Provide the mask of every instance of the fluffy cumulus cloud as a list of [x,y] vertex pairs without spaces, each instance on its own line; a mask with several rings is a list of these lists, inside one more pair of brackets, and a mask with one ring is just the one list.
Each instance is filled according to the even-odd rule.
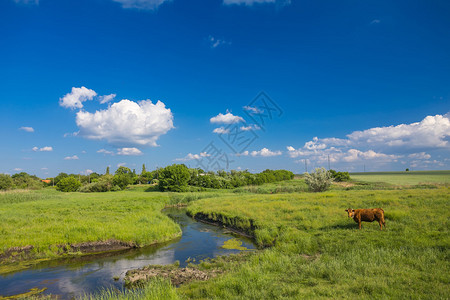
[[83,86],[79,88],[73,87],[72,88],[71,92],[65,95],[64,97],[60,98],[59,103],[61,107],[73,109],[77,108],[81,109],[83,106],[83,102],[90,100],[92,100],[98,94],[94,91]]
[[423,151],[418,152],[417,150],[441,151],[447,151],[450,147],[450,125],[449,112],[445,115],[428,116],[419,122],[381,127],[377,127],[359,131],[355,131],[347,135],[344,139],[332,137],[320,139],[316,137],[304,144],[303,147],[297,149],[291,146],[287,147],[288,155],[293,158],[309,159],[318,163],[323,163],[328,161],[342,163],[351,163],[369,161],[376,163],[400,162],[403,164],[413,163],[418,166],[418,161],[436,164],[437,163],[430,160],[431,155]]
[[98,153],[108,155],[113,155],[114,153],[114,152],[106,150],[107,149],[101,149],[96,152]]
[[202,158],[207,157],[212,155],[205,153],[207,152],[202,152],[199,154],[195,154],[189,153],[184,157],[182,158],[178,158],[174,160],[177,161],[185,161],[196,160],[200,160]]
[[225,114],[220,113],[216,116],[211,118],[210,121],[211,123],[216,124],[232,124],[240,122],[245,122],[243,118],[239,116],[236,116],[231,113],[227,111],[227,113]]
[[118,155],[131,156],[136,156],[144,154],[138,149],[133,147],[132,148],[128,148],[124,147],[126,148],[120,148],[117,153]]
[[123,8],[131,8],[149,10],[154,10],[159,7],[159,6],[165,2],[167,2],[170,0],[112,0],[115,2],[121,3]]
[[33,151],[38,152],[38,151],[41,152],[49,152],[53,151],[53,148],[50,146],[41,147],[41,148],[35,146],[35,147],[32,148]]
[[173,128],[173,116],[170,109],[166,108],[164,103],[159,101],[155,104],[148,100],[144,100],[139,102],[135,102],[128,100],[123,100],[113,104],[105,110],[100,110],[93,113],[81,110],[76,115],[76,122],[80,130],[78,135],[89,139],[106,140],[111,144],[124,145],[158,146],[156,142],[160,136],[165,134]]
[[412,149],[415,148],[425,149],[436,148],[449,148],[450,130],[450,123],[449,114],[443,115],[427,116],[422,121],[409,124],[402,124],[394,126],[372,128],[362,131],[355,131],[347,136],[351,144],[365,144],[379,147],[385,145],[389,147],[399,147]]
[[26,132],[34,132],[34,128],[32,127],[28,127],[22,126],[24,127],[21,127],[18,129]]
[[282,154],[282,152],[280,151],[272,151],[267,148],[262,148],[261,150],[257,151],[252,151],[250,154],[251,156],[256,157],[258,156],[263,157],[269,157],[278,156]]

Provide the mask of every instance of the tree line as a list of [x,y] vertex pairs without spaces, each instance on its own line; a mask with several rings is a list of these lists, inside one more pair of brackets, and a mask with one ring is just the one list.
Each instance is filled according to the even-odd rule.
[[286,170],[266,170],[262,172],[254,174],[247,170],[243,171],[232,170],[228,172],[222,170],[217,172],[209,171],[205,171],[199,168],[189,168],[183,164],[175,164],[171,165],[151,171],[146,170],[145,164],[143,164],[141,173],[137,174],[135,170],[122,166],[117,169],[114,174],[110,174],[109,166],[104,174],[92,173],[87,175],[60,173],[53,178],[47,178],[49,182],[43,182],[36,176],[22,172],[11,176],[7,174],[0,174],[0,190],[5,190],[18,188],[23,189],[38,189],[47,186],[55,186],[57,190],[65,192],[79,191],[80,192],[103,192],[121,190],[125,189],[127,186],[135,184],[152,184],[157,187],[160,191],[171,191],[175,192],[192,191],[198,191],[209,188],[218,189],[229,189],[247,185],[260,185],[266,183],[292,179],[295,175],[291,172]]

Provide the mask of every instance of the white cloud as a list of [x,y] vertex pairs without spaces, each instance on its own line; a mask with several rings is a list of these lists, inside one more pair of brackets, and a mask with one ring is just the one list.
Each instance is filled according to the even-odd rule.
[[211,118],[210,121],[211,123],[222,124],[232,124],[242,121],[240,122],[245,122],[243,118],[239,116],[236,116],[227,111],[227,113],[225,114],[220,113],[216,116]]
[[105,149],[101,149],[95,152],[108,155],[113,155],[115,154],[111,151],[109,151]]
[[379,24],[381,21],[382,20],[376,19],[375,19],[371,21],[371,24]]
[[120,148],[117,153],[118,155],[133,156],[142,155],[143,153],[139,149],[135,148]]
[[224,40],[216,38],[212,36],[209,36],[208,39],[211,48],[216,48],[223,45],[229,45],[232,43]]
[[119,163],[118,162],[117,167],[125,166],[127,164],[123,162],[124,163]]
[[249,151],[244,151],[240,153],[235,154],[237,155],[235,156],[248,156],[249,155]]
[[93,173],[93,171],[89,169],[87,169],[86,171],[85,169],[85,174],[88,175]]
[[213,133],[222,134],[226,134],[230,132],[229,129],[225,129],[224,127],[218,127],[220,128],[215,128],[213,131]]
[[255,156],[267,157],[278,156],[282,154],[282,152],[280,151],[272,151],[266,148],[262,148],[261,150],[257,151],[253,151],[251,152],[251,156],[257,157]]
[[34,128],[30,127],[27,127],[23,126],[25,127],[20,127],[19,130],[22,130],[28,132],[34,132]]
[[241,125],[240,130],[245,131],[255,130],[259,130],[261,129],[258,125],[252,124],[248,125],[250,126],[242,126]]
[[356,131],[348,135],[350,145],[361,144],[372,146],[380,148],[386,145],[390,147],[397,147],[401,146],[404,149],[412,149],[419,148],[423,149],[436,148],[447,148],[450,146],[448,140],[450,137],[450,120],[448,116],[437,115],[435,116],[428,116],[419,122],[408,124],[402,124],[394,126],[382,127],[377,127],[361,131]]
[[131,8],[149,10],[154,10],[158,8],[163,3],[169,1],[167,0],[112,0],[115,2],[121,3],[123,8]]
[[156,142],[160,136],[166,133],[173,128],[173,116],[170,109],[166,108],[164,102],[158,101],[155,105],[149,100],[144,100],[137,103],[129,100],[122,100],[112,105],[106,109],[91,113],[84,111],[79,111],[76,115],[76,123],[80,128],[79,135],[91,139],[104,139],[113,144],[158,146]]
[[72,87],[72,91],[64,96],[65,97],[60,98],[59,102],[60,106],[67,108],[75,109],[76,108],[80,108],[80,110],[83,106],[82,102],[89,101],[87,100],[91,100],[98,94],[93,90],[85,88],[87,87],[82,86],[81,88]]
[[100,96],[98,97],[100,104],[102,104],[112,101],[116,96],[116,94],[111,94],[109,95]]
[[432,156],[424,152],[419,152],[421,153],[413,153],[407,156],[410,158],[417,159],[430,159],[431,157]]
[[376,160],[379,162],[389,162],[394,161],[400,157],[401,156],[393,155],[389,155],[382,153],[378,153],[372,150],[365,151],[365,152],[355,149],[350,149],[343,155],[342,160],[346,162],[351,162],[369,160]]
[[48,170],[48,168],[46,167],[42,167],[41,170]]
[[199,154],[195,154],[189,153],[183,158],[178,158],[174,160],[177,161],[183,161],[198,160],[204,157],[208,157],[212,155],[205,153],[207,152],[202,152]]
[[45,152],[49,152],[53,151],[53,148],[51,146],[47,146],[40,148],[39,148],[35,146],[35,147],[32,148],[33,151],[38,152],[36,151]]
[[248,111],[253,114],[262,114],[263,112],[263,110],[258,109],[260,108],[255,107],[247,106],[242,107],[244,108],[244,110]]
[[74,156],[68,156],[63,159],[65,160],[77,160],[80,158],[76,155],[72,155]]
[[14,168],[14,171],[18,171],[19,172],[24,170],[21,168]]

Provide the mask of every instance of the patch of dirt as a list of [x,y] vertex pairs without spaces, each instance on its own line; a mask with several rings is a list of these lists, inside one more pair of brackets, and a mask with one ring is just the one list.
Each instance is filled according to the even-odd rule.
[[70,244],[69,246],[65,245],[61,247],[64,252],[71,252],[92,253],[110,251],[121,250],[133,248],[138,247],[134,243],[130,242],[125,242],[117,240],[111,239],[106,241],[86,242],[75,244]]
[[[111,239],[106,241],[86,242],[74,244],[66,245],[58,245],[58,254],[72,254],[78,252],[85,254],[123,250],[137,247],[134,243],[130,242],[125,242],[117,240]],[[22,247],[12,247],[8,249],[4,252],[0,254],[0,263],[5,262],[12,263],[27,260],[36,257],[36,253],[31,253],[35,246],[29,245]]]
[[21,247],[13,247],[8,249],[4,252],[0,254],[0,262],[3,260],[13,258],[20,256],[24,255],[22,254],[28,255],[29,253],[33,248],[32,244],[27,246]]
[[187,283],[193,281],[205,281],[216,276],[222,272],[216,269],[205,271],[190,267],[182,268],[173,267],[173,265],[167,266],[151,266],[153,265],[139,269],[131,270],[127,271],[125,277],[125,281],[128,286],[136,285],[147,281],[159,276],[171,280],[172,284],[176,286]]
[[347,188],[347,187],[351,187],[355,186],[355,184],[350,182],[333,182],[333,184],[339,186]]

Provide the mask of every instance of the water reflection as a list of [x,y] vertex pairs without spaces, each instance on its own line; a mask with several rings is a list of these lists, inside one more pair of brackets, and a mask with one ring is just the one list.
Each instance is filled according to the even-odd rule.
[[[183,235],[179,239],[165,244],[138,249],[126,250],[100,255],[56,260],[39,264],[32,269],[0,276],[0,296],[7,296],[25,292],[35,287],[47,287],[46,294],[60,295],[64,299],[68,299],[88,293],[94,293],[102,289],[112,286],[121,289],[123,285],[123,278],[127,270],[138,268],[151,264],[157,264],[161,265],[170,264],[178,260],[181,267],[188,265],[185,261],[189,258],[197,260],[239,252],[239,250],[221,248],[225,241],[235,236],[221,228],[194,221],[185,214],[185,210],[175,209],[169,209],[164,211],[182,227]],[[245,238],[239,237],[242,242],[242,246],[251,249],[255,248],[251,241]],[[116,276],[121,278],[117,281],[113,280]]]

